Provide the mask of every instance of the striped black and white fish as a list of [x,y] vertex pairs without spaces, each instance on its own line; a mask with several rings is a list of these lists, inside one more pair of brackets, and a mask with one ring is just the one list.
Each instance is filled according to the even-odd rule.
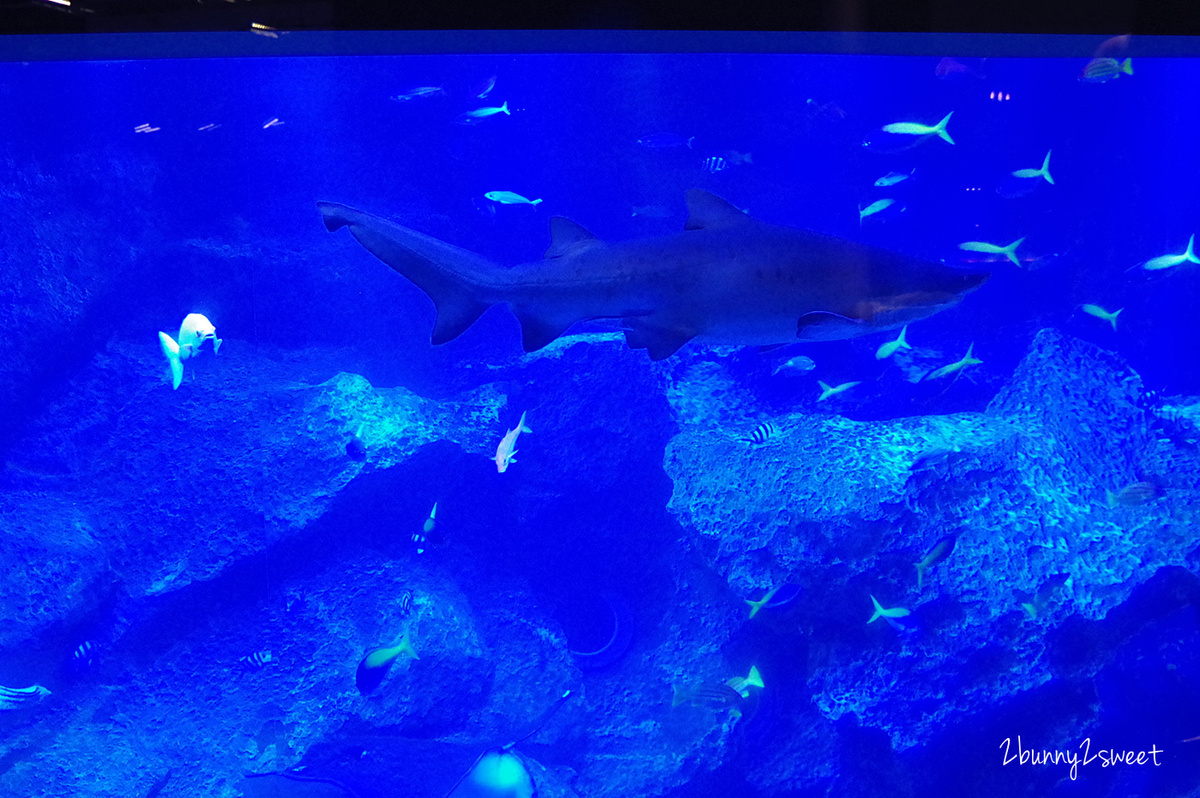
[[707,158],[703,162],[703,168],[710,173],[716,173],[725,170],[729,165],[725,159],[719,156],[712,156]]
[[408,617],[412,611],[412,595],[411,591],[405,590],[400,599],[399,608],[401,617]]
[[244,672],[258,671],[262,669],[273,661],[271,650],[265,650],[248,655],[239,658],[238,662]]
[[94,663],[95,647],[95,643],[89,640],[85,640],[72,652],[71,667],[78,672],[89,670]]
[[0,710],[7,710],[16,709],[26,705],[36,703],[43,697],[50,694],[49,689],[36,684],[25,688],[13,688],[0,686]]
[[775,426],[770,422],[764,422],[753,430],[749,436],[743,439],[746,443],[761,444],[765,443],[774,436],[777,430]]

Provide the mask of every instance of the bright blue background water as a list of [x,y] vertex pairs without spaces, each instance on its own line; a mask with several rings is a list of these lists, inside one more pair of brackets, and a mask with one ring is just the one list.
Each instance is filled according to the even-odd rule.
[[[80,151],[102,154],[89,180],[74,174],[81,204],[95,192],[97,225],[152,223],[168,238],[220,240],[236,230],[302,248],[324,236],[313,201],[337,200],[387,217],[508,264],[539,258],[547,242],[547,217],[565,214],[603,237],[630,237],[678,230],[684,219],[682,192],[695,186],[715,192],[766,221],[809,227],[936,259],[964,260],[956,244],[967,239],[1006,243],[1024,235],[1023,258],[1062,255],[1036,272],[997,262],[993,281],[958,310],[915,326],[909,340],[958,351],[972,341],[997,375],[1008,370],[1038,327],[1057,325],[1123,353],[1153,389],[1195,391],[1200,376],[1181,366],[1197,342],[1186,320],[1197,297],[1190,274],[1126,272],[1149,257],[1182,251],[1197,220],[1195,110],[1187,101],[1200,67],[1187,59],[1138,59],[1135,74],[1101,84],[1081,82],[1082,59],[961,59],[980,76],[940,81],[933,57],[629,54],[246,59],[2,65],[0,75],[10,106],[23,110],[7,123],[10,152],[16,160],[33,159],[46,175],[72,175]],[[222,334],[237,335],[253,324],[254,336],[287,346],[317,342],[350,343],[383,334],[408,349],[422,349],[431,314],[418,292],[394,279],[387,288],[404,311],[384,320],[368,299],[361,319],[328,316],[311,275],[273,272],[251,293],[233,291],[209,265],[163,264],[162,286],[196,307],[208,307]],[[953,146],[934,138],[904,153],[880,154],[861,147],[863,137],[896,120],[933,123],[952,110]],[[833,379],[860,379],[879,340],[809,346]],[[517,327],[495,311],[453,347],[512,352]],[[1037,167],[1049,148],[1056,182],[1018,199],[1003,199],[994,190],[1015,169]],[[154,170],[150,204],[124,205],[121,174],[136,167]],[[858,225],[857,207],[893,195],[908,207],[897,219]],[[541,207],[502,206],[485,215],[483,193],[500,189],[545,199]],[[469,127],[452,123],[460,112],[506,100],[514,111]],[[1118,332],[1074,309],[1084,301],[1124,310]],[[636,140],[655,131],[695,138],[693,148],[647,149]],[[702,160],[734,151],[753,153],[753,163],[709,174]],[[888,191],[871,187],[882,174],[916,167],[916,179]],[[443,86],[446,95],[400,103],[388,98],[419,85]],[[424,352],[411,360],[409,377],[437,382],[437,356],[423,367]],[[631,217],[631,207],[667,207],[673,218]],[[497,85],[485,101],[469,91],[493,74]],[[844,110],[844,115],[811,113],[809,99]],[[348,267],[337,283],[350,292],[358,276]],[[144,122],[162,129],[150,134],[133,133]],[[285,124],[262,129],[275,116]]]

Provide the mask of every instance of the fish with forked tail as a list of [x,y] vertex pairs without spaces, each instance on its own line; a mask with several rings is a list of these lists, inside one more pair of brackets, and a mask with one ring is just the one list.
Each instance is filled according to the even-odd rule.
[[689,214],[684,231],[671,235],[612,242],[598,239],[582,227],[560,216],[550,220],[551,244],[542,261],[505,269],[478,255],[375,216],[335,203],[317,203],[328,231],[346,227],[367,250],[422,289],[438,309],[431,342],[438,345],[456,339],[493,304],[508,304],[521,324],[524,351],[531,352],[546,346],[578,322],[597,319],[619,320],[629,347],[647,350],[652,360],[666,359],[691,339],[738,345],[777,345],[802,340],[840,340],[892,329],[952,307],[988,278],[985,272],[964,270],[807,230],[762,223],[708,192],[692,189],[686,195]]
[[376,648],[367,651],[356,670],[356,686],[361,694],[366,695],[373,691],[380,685],[388,670],[396,660],[402,656],[413,659],[420,659],[412,645],[407,632],[398,644],[392,647]]
[[526,412],[523,411],[517,426],[507,431],[498,446],[494,459],[499,473],[505,473],[510,463],[515,462],[516,446],[517,439],[522,432],[531,433],[532,431],[525,423]]

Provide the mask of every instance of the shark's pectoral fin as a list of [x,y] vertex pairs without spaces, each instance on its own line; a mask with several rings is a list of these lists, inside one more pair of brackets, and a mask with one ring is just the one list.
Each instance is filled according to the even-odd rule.
[[334,203],[318,202],[318,206],[327,229],[331,231],[344,227],[370,252],[394,270],[414,283],[432,299],[438,313],[431,339],[433,344],[442,344],[460,336],[491,304],[479,299],[480,287],[487,282],[496,267],[480,256],[373,215]]
[[577,319],[573,317],[568,318],[551,316],[528,307],[514,306],[512,309],[521,325],[523,347],[525,352],[531,352],[541,349],[563,334]]
[[647,323],[643,318],[627,318],[625,334],[627,345],[633,349],[645,348],[653,361],[661,360],[669,357],[685,344],[697,335],[697,331],[682,325],[662,326]]
[[797,324],[797,338],[804,340],[836,340],[847,337],[852,337],[846,333],[861,329],[865,321],[826,311],[814,311],[805,314],[800,317]]

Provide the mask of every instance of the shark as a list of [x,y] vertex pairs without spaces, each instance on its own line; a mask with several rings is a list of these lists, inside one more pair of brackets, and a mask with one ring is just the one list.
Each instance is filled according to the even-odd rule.
[[685,193],[688,216],[683,232],[621,241],[602,240],[568,218],[550,219],[551,244],[540,261],[505,268],[482,256],[372,214],[331,202],[316,203],[329,232],[345,227],[366,250],[420,288],[433,301],[437,313],[430,341],[437,346],[457,338],[494,304],[507,304],[521,325],[523,349],[529,353],[546,346],[578,322],[604,320],[617,324],[631,349],[645,349],[653,361],[668,358],[690,341],[771,347],[797,342],[847,339],[901,327],[951,307],[988,279],[986,272],[958,268],[802,228],[770,224],[749,216],[722,198],[695,188]]

